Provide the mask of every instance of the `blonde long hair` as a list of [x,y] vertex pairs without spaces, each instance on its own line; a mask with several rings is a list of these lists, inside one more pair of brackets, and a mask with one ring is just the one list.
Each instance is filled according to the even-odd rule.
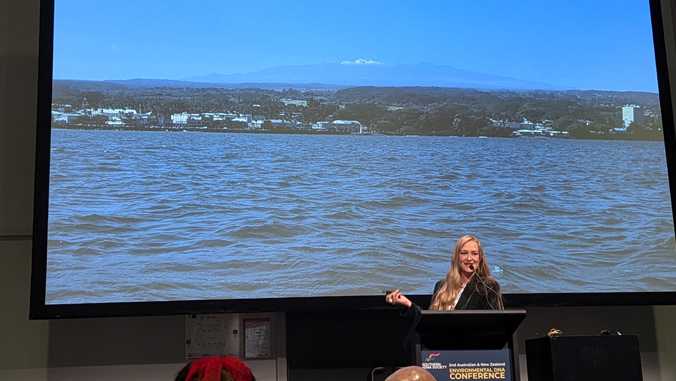
[[[448,310],[453,304],[461,289],[461,270],[459,257],[462,247],[467,243],[472,241],[477,243],[479,255],[479,262],[478,266],[475,270],[475,274],[483,278],[491,284],[498,284],[491,275],[485,257],[484,252],[480,242],[475,236],[469,235],[464,235],[456,242],[452,257],[451,264],[446,276],[444,283],[435,294],[431,303],[430,310]],[[488,298],[487,290],[479,290],[477,282],[474,282],[475,289],[478,293],[483,295]],[[500,300],[500,306],[497,308],[502,308]]]

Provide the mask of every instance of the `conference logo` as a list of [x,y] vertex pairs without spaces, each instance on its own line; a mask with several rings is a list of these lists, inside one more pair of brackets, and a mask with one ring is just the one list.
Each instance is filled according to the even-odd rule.
[[439,352],[437,353],[429,353],[422,363],[422,368],[428,370],[434,370],[447,369],[447,365],[445,365],[439,362],[443,356],[439,356],[443,353]]

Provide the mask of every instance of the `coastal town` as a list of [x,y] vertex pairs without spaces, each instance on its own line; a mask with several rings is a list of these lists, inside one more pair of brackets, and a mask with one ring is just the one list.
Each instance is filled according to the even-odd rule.
[[603,94],[602,104],[598,94],[573,94],[565,92],[500,93],[461,89],[428,90],[432,95],[419,89],[397,88],[358,88],[327,92],[287,90],[279,91],[260,89],[194,89],[186,90],[174,89],[153,92],[149,89],[136,89],[124,93],[81,91],[70,91],[69,96],[61,96],[56,90],[51,112],[53,128],[250,133],[395,135],[570,138],[646,140],[662,140],[659,106],[626,103],[631,99]]
[[[172,114],[168,117],[153,115],[152,111],[148,112],[132,109],[109,109],[105,108],[73,110],[71,105],[54,104],[52,112],[52,126],[67,128],[93,128],[143,130],[216,131],[225,132],[276,132],[358,134],[363,135],[381,134],[381,132],[356,120],[345,120],[319,121],[312,123],[306,123],[298,120],[299,113],[292,114],[290,119],[268,119],[262,115],[218,112],[190,113],[185,112]],[[539,137],[570,138],[569,131],[559,131],[553,128],[552,120],[545,120],[540,123],[535,123],[525,120],[521,122],[491,120],[494,127],[511,131],[510,137]],[[610,130],[609,134],[626,134],[631,123],[642,124],[644,120],[643,110],[635,106],[623,106],[622,110],[623,124]],[[583,123],[590,124],[589,120]]]
[[172,114],[168,117],[154,115],[150,112],[143,113],[139,110],[131,109],[80,109],[73,113],[71,105],[53,105],[52,116],[52,126],[57,127],[101,127],[110,129],[179,130],[194,131],[249,132],[282,131],[303,133],[304,132],[329,132],[351,134],[370,134],[374,133],[373,129],[355,120],[344,120],[320,121],[313,123],[304,123],[296,119],[299,115],[294,115],[289,119],[268,119],[263,115],[218,112],[190,113],[185,112]]

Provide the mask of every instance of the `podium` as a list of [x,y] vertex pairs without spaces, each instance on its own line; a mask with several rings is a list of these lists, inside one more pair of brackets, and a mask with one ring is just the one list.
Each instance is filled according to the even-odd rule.
[[413,326],[409,335],[414,337],[416,364],[430,371],[438,380],[469,379],[482,379],[519,380],[518,350],[515,332],[525,317],[527,312],[521,308],[513,310],[484,310],[422,311]]

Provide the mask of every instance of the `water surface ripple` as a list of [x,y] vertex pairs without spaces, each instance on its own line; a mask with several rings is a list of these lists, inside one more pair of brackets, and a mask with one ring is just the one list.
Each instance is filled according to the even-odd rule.
[[47,303],[101,303],[105,302],[352,295],[377,295],[384,289],[399,288],[410,294],[427,294],[447,271],[455,238],[468,233],[480,236],[492,270],[506,292],[676,291],[674,232],[663,143],[653,142],[435,137],[337,136],[52,130]]

